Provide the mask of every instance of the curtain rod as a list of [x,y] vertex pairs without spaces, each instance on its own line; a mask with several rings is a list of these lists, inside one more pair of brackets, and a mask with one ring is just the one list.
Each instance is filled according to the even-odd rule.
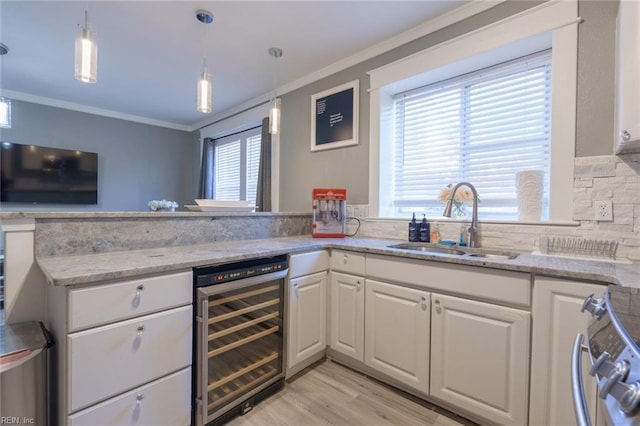
[[268,103],[270,102],[270,100],[266,100],[266,101],[261,102],[250,107],[248,107],[242,110],[224,117],[195,129],[192,131],[198,131],[204,128],[218,123],[238,115],[255,108]]

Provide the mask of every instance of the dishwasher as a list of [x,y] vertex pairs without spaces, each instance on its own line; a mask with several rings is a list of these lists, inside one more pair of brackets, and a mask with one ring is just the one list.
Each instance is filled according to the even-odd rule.
[[285,348],[284,311],[284,281],[288,271],[287,255],[282,255],[194,269],[194,307],[193,410],[192,423],[198,426],[223,423],[230,417],[250,411],[254,404],[281,389],[284,383]]

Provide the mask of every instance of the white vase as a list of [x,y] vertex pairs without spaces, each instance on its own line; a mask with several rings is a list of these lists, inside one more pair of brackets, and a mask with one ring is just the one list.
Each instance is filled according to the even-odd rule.
[[543,176],[543,170],[524,170],[516,173],[516,189],[518,204],[518,220],[523,221],[540,221],[542,212]]

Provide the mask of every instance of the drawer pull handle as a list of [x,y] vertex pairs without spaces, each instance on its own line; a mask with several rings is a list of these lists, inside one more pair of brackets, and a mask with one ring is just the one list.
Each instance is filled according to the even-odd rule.
[[144,290],[144,286],[145,285],[141,284],[137,286],[136,291],[136,297],[140,297],[141,296],[141,292]]
[[145,326],[143,325],[137,327],[137,335],[140,336],[142,335],[145,330]]
[[144,394],[137,394],[136,397],[136,404],[139,405],[141,404],[144,398]]

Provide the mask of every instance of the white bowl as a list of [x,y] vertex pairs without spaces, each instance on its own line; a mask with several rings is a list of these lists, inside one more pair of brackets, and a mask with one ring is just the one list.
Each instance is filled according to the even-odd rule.
[[198,206],[211,207],[223,207],[227,208],[232,207],[236,207],[240,208],[249,206],[249,202],[245,200],[246,201],[228,201],[208,199],[194,199]]

